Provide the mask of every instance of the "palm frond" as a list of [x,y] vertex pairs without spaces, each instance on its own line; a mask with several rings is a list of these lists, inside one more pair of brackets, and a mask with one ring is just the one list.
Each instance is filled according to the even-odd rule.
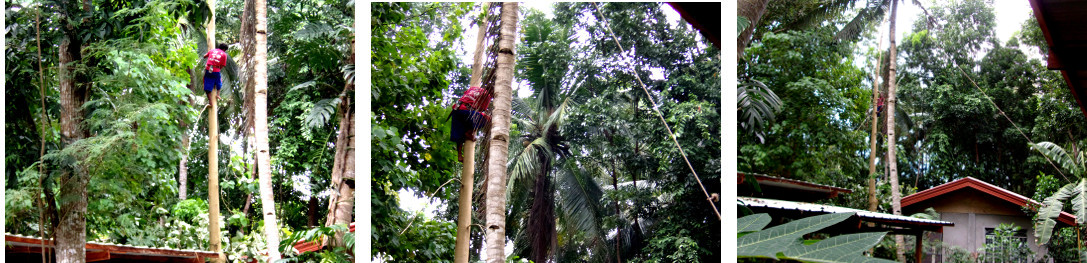
[[866,28],[873,23],[881,20],[891,6],[893,0],[870,0],[865,8],[859,11],[857,15],[849,22],[835,35],[834,39],[840,41],[851,41],[859,37],[865,28]]
[[782,30],[797,30],[805,28],[812,28],[820,26],[824,22],[829,20],[843,13],[852,6],[858,0],[834,0],[821,4],[817,7],[810,10],[792,22],[782,27]]

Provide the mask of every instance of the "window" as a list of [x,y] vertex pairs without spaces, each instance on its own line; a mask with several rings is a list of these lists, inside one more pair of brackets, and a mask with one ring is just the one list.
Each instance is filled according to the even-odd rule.
[[982,262],[1031,262],[1031,254],[1033,253],[1027,244],[1027,240],[1026,229],[1012,228],[1005,228],[1001,229],[995,228],[985,228],[985,254]]

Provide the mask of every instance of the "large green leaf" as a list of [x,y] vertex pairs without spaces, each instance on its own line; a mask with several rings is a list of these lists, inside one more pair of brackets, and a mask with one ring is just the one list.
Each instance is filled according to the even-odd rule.
[[809,262],[895,262],[888,260],[863,256],[863,252],[876,245],[886,233],[882,232],[872,232],[870,233],[861,233],[841,235],[830,238],[811,245],[796,244],[782,253],[786,258]]
[[738,219],[737,223],[738,227],[738,232],[740,233],[757,231],[761,230],[770,223],[771,219],[769,215],[765,213],[756,214],[743,217]]
[[1067,184],[1051,196],[1046,198],[1044,201],[1044,206],[1039,209],[1037,218],[1036,220],[1035,235],[1038,239],[1038,244],[1046,244],[1052,235],[1052,231],[1056,225],[1055,219],[1059,216],[1063,206],[1063,201],[1066,200],[1074,194],[1078,188],[1083,188],[1076,184]]
[[1034,144],[1027,144],[1029,145],[1054,162],[1058,163],[1065,170],[1072,174],[1078,175],[1084,173],[1084,163],[1082,159],[1078,160],[1074,158],[1058,145],[1051,142],[1045,141]]
[[792,246],[800,243],[799,239],[804,235],[844,221],[856,213],[835,213],[804,218],[757,232],[746,235],[738,239],[737,255],[740,257],[753,257],[776,258],[777,254],[788,249]]

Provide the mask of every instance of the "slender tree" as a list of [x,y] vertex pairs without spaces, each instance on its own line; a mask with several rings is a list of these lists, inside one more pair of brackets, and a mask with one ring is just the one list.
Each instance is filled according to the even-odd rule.
[[516,36],[518,13],[518,2],[504,2],[500,14],[501,24],[494,93],[494,108],[489,143],[490,156],[488,162],[489,176],[487,184],[486,217],[487,224],[486,230],[486,252],[488,262],[495,263],[504,262],[505,258],[504,250],[505,246],[506,166],[508,155],[509,134],[511,118],[512,92],[511,85],[515,66],[514,41]]
[[882,48],[877,49],[881,52],[877,59],[875,72],[872,75],[872,111],[870,141],[869,175],[868,182],[868,201],[869,203],[868,210],[873,212],[877,211],[879,202],[876,193],[876,159],[878,148],[878,122],[879,108],[878,101],[880,97],[881,88],[879,81],[879,74],[882,68]]
[[[887,164],[889,172],[888,176],[891,184],[892,206],[892,211],[894,215],[901,215],[901,195],[897,170],[896,152],[895,119],[896,87],[896,53],[895,30],[895,24],[897,8],[897,1],[892,0],[889,33],[889,38],[890,52],[889,52],[887,100],[886,114],[887,136]],[[896,247],[896,253],[897,257],[900,262],[905,262],[904,247],[904,238],[900,235],[895,235]]]
[[[225,255],[221,250],[220,218],[219,207],[220,203],[219,198],[218,158],[218,144],[219,140],[218,123],[218,106],[216,98],[218,97],[219,93],[218,89],[213,89],[208,97],[211,106],[208,115],[209,136],[208,143],[208,195],[209,211],[208,215],[209,219],[209,249],[219,255],[213,262],[220,263],[225,262]],[[211,14],[206,26],[206,36],[208,49],[215,48],[215,0],[209,0],[208,3]]]
[[255,114],[254,122],[258,170],[260,185],[260,194],[262,205],[262,210],[269,262],[280,260],[279,243],[280,239],[273,194],[268,138],[267,99],[268,88],[267,77],[267,8],[265,0],[255,0],[256,20],[256,42],[255,69],[256,91],[254,95],[254,108]]
[[[456,240],[454,252],[454,263],[466,263],[470,260],[469,253],[469,245],[471,229],[472,215],[472,198],[474,189],[475,155],[475,138],[468,138],[462,147],[464,160],[462,165],[461,186],[458,202],[458,216],[457,223]],[[479,26],[470,82],[470,86],[482,86],[482,70],[484,43],[487,27],[489,24],[487,17],[488,4],[483,4],[480,9],[483,10],[482,19],[478,25]]]

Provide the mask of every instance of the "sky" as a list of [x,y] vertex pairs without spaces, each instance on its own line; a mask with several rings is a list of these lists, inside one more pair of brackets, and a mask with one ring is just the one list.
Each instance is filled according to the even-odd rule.
[[[1010,39],[1021,27],[1022,23],[1033,14],[1028,0],[993,0],[993,4],[997,23],[996,29],[996,34],[999,39],[1003,43]],[[902,39],[902,37],[912,31],[912,27],[914,22],[922,12],[920,8],[912,3],[912,1],[907,1],[899,4],[895,30],[897,39]],[[883,36],[881,41],[883,46],[886,47],[889,41],[886,36],[887,26],[883,25],[877,34]],[[921,3],[928,9],[932,6],[936,6],[932,0],[922,0]],[[944,4],[944,1],[940,1],[940,5]]]

